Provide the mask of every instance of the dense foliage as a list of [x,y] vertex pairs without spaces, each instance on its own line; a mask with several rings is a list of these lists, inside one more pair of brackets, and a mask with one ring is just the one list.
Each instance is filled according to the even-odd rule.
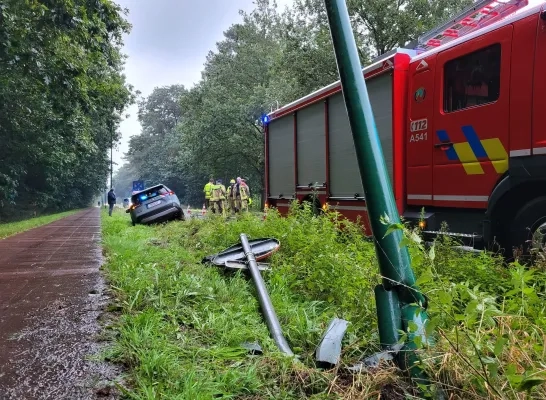
[[[221,398],[284,399],[403,399],[422,398],[390,363],[353,375],[344,369],[362,358],[379,351],[374,287],[381,279],[372,242],[363,239],[361,228],[331,210],[319,217],[312,217],[309,208],[292,207],[290,216],[283,218],[270,209],[266,219],[250,214],[227,220],[218,216],[150,227],[143,226],[131,227],[126,215],[119,211],[113,218],[103,218],[103,234],[108,262],[105,269],[114,289],[119,319],[106,331],[115,343],[107,353],[108,358],[129,367],[128,380],[120,383],[130,398],[200,399]],[[446,239],[437,241],[431,248],[424,248],[416,231],[405,230],[405,243],[409,246],[418,283],[429,299],[429,323],[426,330],[437,341],[433,347],[424,347],[422,342],[417,343],[424,368],[436,387],[444,388],[445,399],[542,399],[546,397],[546,368],[544,364],[546,319],[546,270],[542,264],[527,269],[516,263],[505,266],[500,258],[484,254],[461,253]],[[250,277],[200,263],[203,257],[220,251],[237,242],[242,231],[250,238],[276,237],[282,246],[268,261],[272,270],[263,275],[285,336],[300,362],[293,362],[278,352],[263,320]],[[343,343],[342,361],[337,369],[326,370],[317,369],[313,353],[333,316],[350,321]],[[255,341],[263,347],[264,355],[257,357],[248,355],[241,343]]]
[[48,209],[65,209],[88,205],[97,192],[104,188],[109,167],[107,148],[119,139],[116,129],[125,108],[133,98],[122,74],[123,58],[121,54],[122,36],[130,27],[124,18],[122,10],[112,0],[3,0],[0,6],[0,218]]
[[[180,194],[183,201],[198,207],[202,202],[202,188],[211,175],[228,180],[237,176],[246,177],[254,194],[259,194],[264,186],[264,145],[262,128],[259,122],[261,115],[335,81],[338,76],[323,0],[295,0],[292,7],[279,12],[273,0],[257,0],[255,10],[250,13],[242,13],[242,22],[232,25],[224,34],[224,39],[218,43],[216,51],[209,53],[199,82],[189,90],[176,86],[157,88],[148,99],[139,103],[142,133],[131,139],[127,165],[120,170],[115,183],[119,194],[128,195],[132,180],[141,178],[151,185],[158,179],[169,185]],[[395,47],[405,44],[471,1],[467,0],[350,0],[348,3],[362,63]],[[172,105],[178,96],[178,109]],[[165,117],[165,125],[158,124]],[[159,100],[163,105],[157,109]],[[168,163],[161,157],[168,157]]]

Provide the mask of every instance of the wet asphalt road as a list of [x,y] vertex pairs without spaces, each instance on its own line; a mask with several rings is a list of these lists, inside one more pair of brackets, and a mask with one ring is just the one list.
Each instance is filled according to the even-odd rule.
[[114,398],[112,392],[105,388],[105,380],[114,378],[118,372],[111,365],[90,361],[86,357],[97,353],[101,348],[96,336],[100,331],[98,319],[108,301],[105,291],[105,285],[99,270],[102,260],[100,241],[100,216],[98,208],[89,209],[52,223],[0,241],[0,399],[77,399]]

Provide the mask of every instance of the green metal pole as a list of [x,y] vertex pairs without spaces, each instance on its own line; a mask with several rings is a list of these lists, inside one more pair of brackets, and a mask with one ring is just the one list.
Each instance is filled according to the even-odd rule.
[[380,217],[386,213],[392,223],[399,223],[400,220],[375,123],[348,14],[347,8],[344,0],[325,0],[332,38],[344,97],[354,141],[367,207],[381,272],[385,278],[383,283],[386,289],[402,284],[408,287],[399,294],[401,301],[407,302],[424,301],[421,294],[409,288],[416,284],[407,248],[400,249],[399,244],[402,238],[402,232],[396,231],[385,237],[388,227],[380,222]]
[[[385,236],[388,227],[380,221],[381,216],[386,214],[392,223],[399,223],[400,221],[370,103],[345,0],[324,0],[325,4],[344,98],[355,145],[357,158],[365,195],[365,198],[381,274],[383,278],[383,285],[386,290],[395,290],[402,310],[402,322],[399,317],[383,315],[388,312],[389,307],[378,307],[378,319],[389,326],[380,327],[380,332],[392,332],[397,328],[393,325],[402,325],[407,331],[408,319],[422,328],[427,316],[425,311],[426,303],[425,298],[416,286],[408,249],[399,247],[403,232],[397,231]],[[420,304],[419,313],[414,312],[414,317],[408,316],[408,308],[403,307],[411,304]],[[384,345],[392,345],[391,341],[396,340],[396,335],[390,333],[380,340]],[[418,361],[410,354],[410,364]],[[409,343],[405,350],[412,350],[413,344]],[[414,372],[413,377],[423,377],[420,373]],[[388,301],[395,300],[386,297],[382,295]],[[417,311],[413,306],[411,311]]]

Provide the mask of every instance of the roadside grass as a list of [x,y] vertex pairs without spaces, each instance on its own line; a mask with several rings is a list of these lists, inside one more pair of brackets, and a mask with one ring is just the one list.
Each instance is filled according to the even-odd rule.
[[[290,217],[282,218],[274,211],[269,211],[266,221],[255,215],[244,215],[232,220],[217,216],[151,226],[131,226],[127,215],[117,210],[111,218],[103,211],[103,241],[106,257],[105,271],[117,300],[109,309],[117,315],[117,321],[105,330],[112,342],[104,357],[127,367],[128,375],[124,392],[127,398],[140,399],[335,399],[406,399],[418,395],[403,375],[390,365],[358,374],[345,373],[344,367],[379,350],[373,288],[380,280],[373,244],[363,238],[361,229],[332,212],[320,217],[311,217],[309,210],[292,207]],[[404,229],[419,284],[430,300],[430,332],[435,331],[436,346],[428,348],[417,342],[424,368],[433,381],[454,399],[504,398],[508,399],[545,398],[544,372],[546,315],[544,301],[545,276],[543,267],[525,268],[516,263],[505,267],[497,256],[462,254],[452,250],[449,242],[439,241],[430,249],[424,247],[415,233]],[[281,241],[281,249],[270,258],[272,270],[263,274],[285,336],[301,362],[295,362],[278,353],[262,318],[251,280],[242,273],[231,273],[200,263],[203,257],[218,252],[239,241],[241,231],[250,238],[275,237]],[[314,351],[333,316],[347,319],[350,323],[343,345],[343,359],[340,367],[327,372],[314,366]],[[258,341],[264,350],[263,356],[250,356],[241,343]]]
[[43,216],[27,219],[22,221],[6,223],[0,223],[0,240],[19,233],[44,225],[74,214],[81,210],[72,210],[70,211]]

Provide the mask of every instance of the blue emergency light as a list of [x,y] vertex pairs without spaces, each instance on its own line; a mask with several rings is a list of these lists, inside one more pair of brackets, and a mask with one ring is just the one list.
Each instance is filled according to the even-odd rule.
[[269,119],[270,120],[268,115],[263,115],[261,119],[263,124],[265,125],[269,123]]

